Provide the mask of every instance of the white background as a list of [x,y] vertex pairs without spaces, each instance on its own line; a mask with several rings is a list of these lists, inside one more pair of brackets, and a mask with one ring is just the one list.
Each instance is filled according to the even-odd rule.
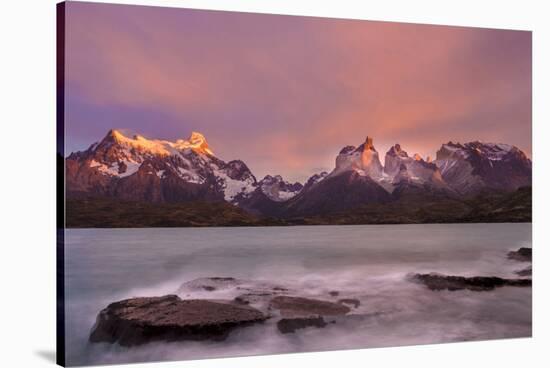
[[[0,194],[1,198],[0,247],[1,296],[0,303],[0,367],[36,367],[53,366],[55,353],[55,0],[13,0],[0,2]],[[548,209],[549,148],[550,64],[550,39],[549,12],[543,0],[479,0],[475,1],[423,0],[334,0],[330,1],[282,0],[177,0],[121,1],[111,0],[115,3],[149,4],[182,7],[396,21],[533,30],[534,134],[534,245],[535,251],[534,338],[483,342],[301,354],[151,364],[147,367],[240,367],[336,367],[340,366],[399,367],[548,367],[549,332],[550,252]]]

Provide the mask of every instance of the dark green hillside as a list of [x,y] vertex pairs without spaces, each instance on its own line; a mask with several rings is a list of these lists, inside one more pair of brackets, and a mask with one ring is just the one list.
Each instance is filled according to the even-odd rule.
[[243,210],[230,204],[221,202],[209,203],[200,202],[168,204],[159,204],[140,202],[119,201],[110,199],[96,198],[88,199],[67,200],[66,209],[66,226],[70,228],[129,228],[152,227],[193,227],[216,226],[263,226],[280,223],[275,220],[261,219],[249,214]]
[[492,194],[481,195],[474,200],[468,203],[472,208],[469,214],[462,220],[465,222],[532,222],[532,187],[523,187],[512,193],[505,195]]
[[402,224],[429,223],[466,223],[531,222],[532,218],[531,209],[532,196],[530,187],[523,187],[512,193],[486,193],[469,200],[463,200],[447,198],[438,198],[410,193],[396,201],[384,204],[370,204],[357,207],[353,209],[315,216],[288,219],[288,222],[296,224]]
[[67,227],[72,228],[193,227],[218,226],[264,226],[309,225],[394,224],[439,223],[460,223],[531,222],[532,217],[531,210],[532,192],[529,186],[512,193],[485,193],[472,199],[464,200],[421,195],[412,191],[391,202],[362,205],[352,209],[313,216],[280,219],[260,217],[247,212],[240,208],[224,202],[154,203],[122,201],[104,198],[76,199],[67,199],[66,210]]

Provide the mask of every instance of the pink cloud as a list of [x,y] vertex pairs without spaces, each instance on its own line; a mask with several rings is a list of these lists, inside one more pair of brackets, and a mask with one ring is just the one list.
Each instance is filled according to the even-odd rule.
[[[450,140],[492,140],[515,144],[531,155],[531,35],[527,32],[280,16],[73,3],[69,6],[67,52],[69,92],[100,109],[110,105],[129,109],[145,107],[199,125],[193,129],[207,131],[218,152],[228,158],[242,158],[261,174],[276,172],[296,178],[311,172],[312,167],[330,167],[335,153],[344,145],[361,143],[367,134],[375,137],[375,145],[383,154],[392,143],[400,142],[408,151],[433,155],[442,142]],[[183,134],[174,123],[171,131],[179,136]],[[139,130],[139,124],[128,123],[128,127]]]

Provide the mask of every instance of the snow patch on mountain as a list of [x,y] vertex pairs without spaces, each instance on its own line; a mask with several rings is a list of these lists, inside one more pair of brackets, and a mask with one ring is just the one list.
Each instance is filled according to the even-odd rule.
[[254,191],[255,187],[253,182],[249,180],[245,181],[235,180],[228,176],[225,172],[221,171],[217,171],[216,174],[217,178],[222,181],[222,185],[224,193],[224,199],[229,202],[231,202],[240,194],[246,195]]
[[101,163],[93,159],[92,158],[89,165],[91,168],[95,168],[102,173],[106,175],[112,176],[116,176],[120,178],[123,178],[133,174],[139,170],[140,164],[134,161],[127,160],[123,160],[119,162],[114,162],[110,164]]
[[262,191],[267,197],[276,202],[280,202],[289,200],[295,196],[303,189],[303,185],[297,182],[292,184],[286,181],[279,175],[272,176],[267,174],[258,184]]
[[177,171],[176,171],[179,177],[183,180],[190,183],[198,184],[202,184],[205,182],[205,178],[202,177],[195,172],[191,170],[187,169],[183,167],[177,167]]

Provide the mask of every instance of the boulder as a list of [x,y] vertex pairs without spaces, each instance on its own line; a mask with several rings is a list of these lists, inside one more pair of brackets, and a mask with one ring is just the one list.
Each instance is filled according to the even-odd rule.
[[277,296],[271,300],[271,308],[278,309],[283,317],[299,317],[322,316],[327,316],[344,315],[350,311],[349,307],[335,303],[321,300],[304,298],[303,297],[281,296]]
[[284,296],[277,296],[270,301],[270,308],[279,310],[282,317],[277,324],[278,330],[282,333],[292,333],[299,329],[310,327],[315,327],[320,328],[324,327],[328,324],[323,317],[333,317],[347,314],[351,309],[347,306],[331,302],[320,300],[300,297]]
[[515,273],[520,276],[531,276],[532,274],[532,268],[531,266],[521,270],[515,272]]
[[258,310],[246,305],[235,305],[230,302],[205,300],[183,300],[174,294],[160,297],[142,297],[123,300],[111,304],[100,312],[90,335],[89,340],[94,343],[99,342],[118,343],[122,346],[135,346],[154,341],[207,340],[224,340],[233,329],[265,321],[268,317]]
[[532,248],[523,247],[521,248],[520,248],[516,251],[510,251],[508,254],[508,258],[514,260],[524,262],[531,262],[532,260]]
[[327,324],[322,317],[307,317],[305,318],[283,318],[277,322],[277,327],[280,332],[284,334],[293,333],[297,330],[309,327],[324,328]]
[[412,281],[418,282],[424,284],[431,290],[444,290],[455,291],[460,290],[483,291],[488,291],[493,290],[498,287],[509,286],[526,287],[531,286],[531,279],[505,279],[498,277],[490,277],[478,276],[474,277],[450,276],[432,273],[428,274],[415,274],[411,277]]

